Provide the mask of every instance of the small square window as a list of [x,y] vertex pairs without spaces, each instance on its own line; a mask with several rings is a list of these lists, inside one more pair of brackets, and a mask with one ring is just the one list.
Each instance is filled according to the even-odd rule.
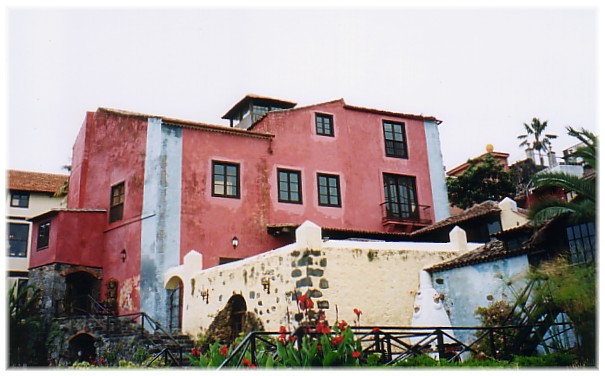
[[232,198],[239,198],[240,196],[239,179],[240,181],[239,172],[239,165],[230,163],[220,162],[213,162],[212,192],[212,196]]
[[11,202],[10,206],[13,207],[24,208],[28,208],[29,206],[29,193],[27,192],[12,192],[11,195]]
[[48,247],[49,243],[51,221],[46,221],[48,222],[41,223],[38,228],[37,245],[37,250]]
[[111,190],[110,211],[110,223],[123,219],[124,202],[125,186],[124,182],[112,186]]
[[285,170],[278,170],[278,187],[279,192],[278,199],[279,202],[293,203],[302,204],[302,191],[301,174],[299,171]]
[[338,175],[318,174],[318,193],[319,205],[323,206],[340,207],[341,205],[340,188]]
[[315,118],[316,122],[316,132],[318,135],[329,136],[334,137],[333,120],[333,115],[321,114],[317,113]]
[[401,158],[408,159],[408,152],[406,136],[405,131],[405,125],[402,123],[398,123],[387,121],[383,121],[383,127],[385,143],[386,156],[391,157]]

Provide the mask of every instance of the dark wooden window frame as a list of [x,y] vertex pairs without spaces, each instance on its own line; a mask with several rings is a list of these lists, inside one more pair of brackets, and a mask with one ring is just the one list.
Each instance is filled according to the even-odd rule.
[[[22,258],[27,257],[28,244],[29,240],[29,229],[30,225],[26,223],[20,223],[8,222],[8,234],[9,248],[7,249],[9,257],[18,257]],[[13,248],[14,245],[18,245],[17,250]],[[21,235],[21,238],[16,236]]]
[[125,198],[125,182],[121,182],[116,184],[111,187],[110,203],[109,222],[112,223],[117,221],[123,219],[124,206]]
[[[300,171],[287,169],[278,169],[278,201],[284,203],[303,204],[302,193],[302,175]],[[293,182],[292,176],[296,176],[297,181]],[[298,199],[294,198],[293,197],[295,193],[298,197]],[[282,189],[285,185],[286,189]]]
[[[211,191],[213,197],[218,197],[240,199],[240,165],[236,163],[217,161],[212,161],[212,184]],[[235,192],[229,194],[229,188],[232,187],[228,182],[230,178],[234,178],[235,182],[233,186],[235,187]],[[229,168],[235,168],[235,175],[227,173]],[[217,167],[222,167],[223,171],[218,173]],[[217,191],[221,187],[222,192]]]
[[316,134],[324,136],[334,137],[334,116],[329,114],[319,113],[315,113],[315,120]]
[[[318,198],[318,203],[320,206],[335,207],[341,207],[342,205],[341,195],[340,188],[340,182],[339,175],[327,174],[322,173],[318,173],[317,176]],[[331,198],[335,198],[337,202],[335,204]],[[325,188],[325,193],[322,194],[322,188]],[[322,181],[326,181],[324,185]]]
[[[384,192],[387,214],[387,218],[414,219],[419,219],[420,213],[418,203],[416,177],[412,176],[388,173],[383,173]],[[394,188],[396,192],[392,192]]]
[[28,208],[29,206],[30,192],[15,191],[11,193],[11,198],[10,205],[11,207],[22,208]]
[[383,132],[385,143],[385,148],[386,156],[389,157],[408,159],[408,151],[406,131],[405,123],[383,120]]
[[566,229],[566,234],[569,250],[571,264],[577,264],[591,262],[595,260],[596,244],[595,234],[596,230],[593,222],[587,222],[568,226]]
[[40,223],[38,227],[37,244],[35,249],[40,250],[48,247],[49,246],[50,238],[50,232],[51,222],[49,221],[45,221],[47,222]]

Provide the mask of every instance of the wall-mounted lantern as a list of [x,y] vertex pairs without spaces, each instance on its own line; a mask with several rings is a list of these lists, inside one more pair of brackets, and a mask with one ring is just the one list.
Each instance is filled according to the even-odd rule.
[[269,277],[265,277],[261,279],[261,283],[265,292],[270,293],[270,279]]
[[235,235],[232,239],[232,245],[234,249],[239,245],[239,241],[237,237]]
[[208,305],[209,299],[209,292],[206,288],[206,290],[201,291],[200,295],[201,295],[202,300],[206,302]]
[[125,262],[126,256],[126,251],[123,249],[120,253],[120,257],[122,262]]

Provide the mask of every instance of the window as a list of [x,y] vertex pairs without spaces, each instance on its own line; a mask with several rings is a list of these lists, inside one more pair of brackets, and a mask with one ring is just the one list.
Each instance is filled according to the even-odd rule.
[[220,162],[213,162],[213,179],[212,196],[232,198],[240,198],[239,181],[239,165],[235,164]]
[[10,206],[12,207],[27,208],[29,207],[29,193],[27,192],[12,192],[11,195],[11,202]]
[[594,223],[591,222],[567,227],[566,229],[570,255],[570,260],[572,264],[575,264],[589,262],[594,260],[595,246],[596,246],[595,239],[595,230]]
[[386,214],[386,218],[393,219],[419,219],[419,214],[417,202],[416,187],[416,178],[402,175],[388,174],[383,174],[384,184],[384,189]]
[[316,133],[319,135],[329,136],[334,137],[333,122],[333,116],[324,114],[316,114],[315,121],[316,119]]
[[278,170],[278,180],[279,190],[278,201],[280,202],[293,203],[302,204],[302,199],[301,174],[299,171],[285,170]]
[[8,234],[8,256],[13,257],[27,257],[27,250],[29,234],[29,224],[25,224],[9,223]]
[[407,143],[405,133],[405,125],[402,123],[398,123],[387,121],[383,121],[383,126],[385,142],[386,154],[389,157],[406,158],[407,160],[408,156]]
[[125,186],[124,182],[112,186],[111,190],[110,213],[110,223],[123,219],[124,200]]
[[48,222],[40,223],[38,230],[37,245],[37,249],[40,250],[40,249],[48,247],[49,243],[50,231],[50,226],[51,224],[49,220]]
[[341,205],[340,193],[339,176],[336,175],[318,174],[318,181],[319,205],[324,206],[340,207]]

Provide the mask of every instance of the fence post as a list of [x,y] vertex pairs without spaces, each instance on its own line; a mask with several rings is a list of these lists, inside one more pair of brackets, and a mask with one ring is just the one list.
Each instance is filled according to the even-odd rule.
[[255,364],[253,365],[258,366],[258,363],[256,353],[256,336],[254,333],[251,338],[251,356],[252,364]]
[[444,342],[443,333],[440,328],[436,330],[437,338],[439,359],[445,359],[445,353]]
[[495,345],[494,333],[492,329],[489,330],[490,349],[493,357],[497,359],[497,355]]

